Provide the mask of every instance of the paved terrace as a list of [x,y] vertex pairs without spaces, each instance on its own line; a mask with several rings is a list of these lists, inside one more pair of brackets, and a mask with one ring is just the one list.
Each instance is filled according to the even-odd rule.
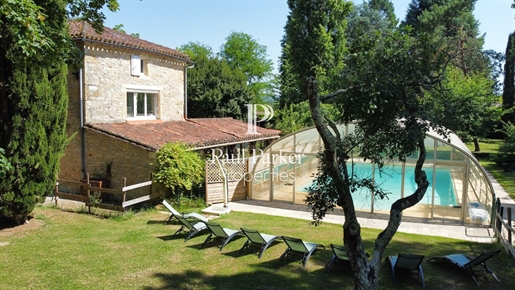
[[[406,233],[419,234],[429,236],[439,236],[472,241],[483,243],[491,243],[495,241],[493,229],[485,226],[473,225],[464,225],[459,222],[444,220],[433,220],[418,218],[404,217],[398,231]],[[243,200],[245,201],[230,202],[227,208],[223,208],[223,205],[217,204],[203,211],[203,213],[214,213],[230,210],[231,211],[248,212],[309,220],[312,220],[311,211],[306,205],[297,205],[280,202],[259,201],[253,200]],[[388,216],[383,214],[358,213],[358,220],[363,228],[385,229],[388,221]],[[339,224],[343,225],[344,221],[343,209],[337,208],[324,218],[323,222]]]

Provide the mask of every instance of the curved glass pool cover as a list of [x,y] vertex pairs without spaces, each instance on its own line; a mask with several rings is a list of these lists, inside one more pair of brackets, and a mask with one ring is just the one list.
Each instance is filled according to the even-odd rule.
[[[426,134],[425,142],[427,157],[424,166],[430,185],[423,199],[415,206],[404,211],[404,216],[458,220],[465,223],[490,224],[495,200],[492,185],[485,171],[466,146],[456,135],[451,133],[448,142],[436,132],[431,131]],[[269,146],[258,156],[249,160],[249,168],[251,173],[249,198],[256,200],[281,201],[303,205],[308,186],[313,185],[319,162],[317,154],[324,146],[316,128],[312,127],[289,134],[277,140]],[[354,157],[354,171],[358,177],[372,177],[385,190],[391,192],[386,199],[375,199],[368,191],[364,189],[353,194],[356,210],[374,213],[389,213],[391,204],[399,198],[413,193],[416,188],[413,169],[416,161],[416,156],[403,161],[387,165],[386,171],[381,174],[369,163],[358,157]],[[338,126],[341,136],[354,132],[354,124]]]

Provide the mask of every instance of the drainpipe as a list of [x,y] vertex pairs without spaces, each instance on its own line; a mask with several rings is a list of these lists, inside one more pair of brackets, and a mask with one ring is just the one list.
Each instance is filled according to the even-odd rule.
[[83,174],[83,178],[85,178],[86,170],[86,164],[85,143],[84,121],[84,108],[83,87],[84,83],[83,82],[83,70],[82,67],[79,71],[79,95],[80,101],[79,99],[80,121],[80,125],[81,147],[81,165],[82,169],[81,170]]
[[195,64],[194,64],[190,66],[186,66],[184,70],[184,119],[186,120],[188,119],[187,114],[187,100],[188,96],[187,89],[187,70],[191,68],[194,68]]

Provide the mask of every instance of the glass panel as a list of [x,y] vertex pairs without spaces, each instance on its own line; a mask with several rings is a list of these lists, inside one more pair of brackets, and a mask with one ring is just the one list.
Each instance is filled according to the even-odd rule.
[[147,116],[155,116],[155,103],[156,95],[154,94],[147,94]]
[[129,92],[127,94],[127,117],[134,117],[134,94]]
[[143,93],[137,93],[136,104],[136,115],[139,116],[145,116],[145,94]]

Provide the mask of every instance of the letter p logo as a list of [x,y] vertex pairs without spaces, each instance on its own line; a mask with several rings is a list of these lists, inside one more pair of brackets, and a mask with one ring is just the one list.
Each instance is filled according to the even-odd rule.
[[[247,121],[248,125],[248,129],[246,134],[259,134],[257,131],[257,122],[267,121],[272,119],[274,115],[274,113],[273,109],[270,105],[260,104],[246,104],[246,105],[248,109],[248,116]],[[258,107],[261,106],[262,110],[262,111],[259,112],[264,114],[262,118],[258,120]]]

